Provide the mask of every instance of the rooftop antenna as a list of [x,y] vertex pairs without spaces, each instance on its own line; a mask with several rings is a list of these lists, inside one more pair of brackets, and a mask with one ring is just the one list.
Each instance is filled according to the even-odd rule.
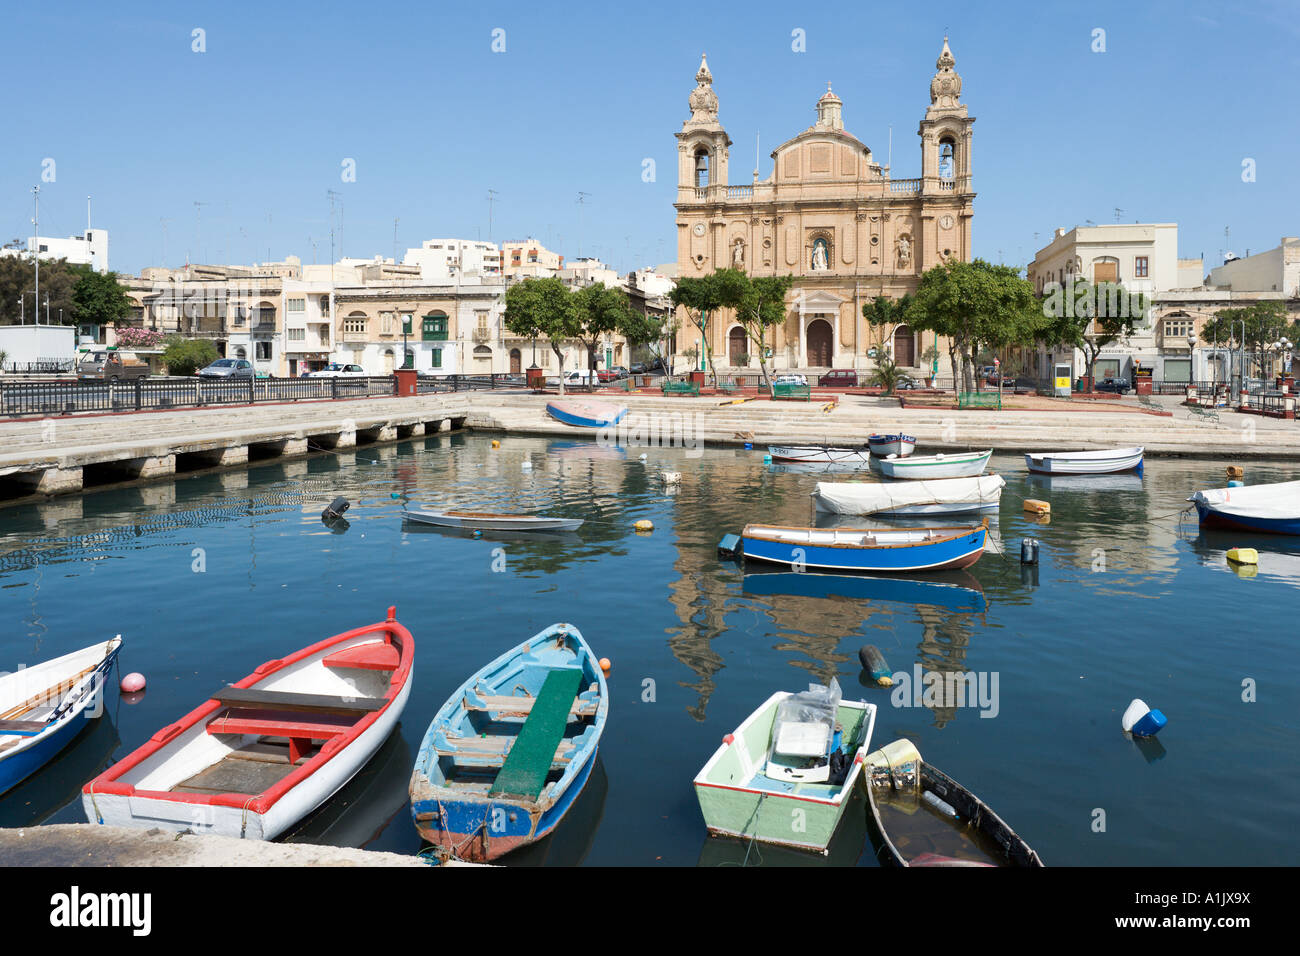
[[489,206],[489,228],[488,243],[492,242],[493,228],[493,213],[495,198],[498,194],[496,190],[489,188],[487,191],[488,194],[487,199]]
[[587,192],[579,191],[577,201],[579,208],[579,226],[578,249],[578,258],[582,259],[582,245],[581,247],[583,228],[583,207],[585,203],[585,199],[591,195]]
[[1119,223],[1124,211],[1118,207],[1114,207],[1114,213],[1115,221],[1117,224]]
[[196,209],[196,239],[195,258],[202,258],[201,243],[201,207],[210,204],[210,202],[193,201]]
[[400,219],[395,217],[394,222],[394,264],[398,263],[398,224]]

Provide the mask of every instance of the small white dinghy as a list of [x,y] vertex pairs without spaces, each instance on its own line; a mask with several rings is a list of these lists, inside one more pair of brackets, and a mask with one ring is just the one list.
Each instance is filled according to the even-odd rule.
[[1030,472],[1042,474],[1065,475],[1111,474],[1130,471],[1143,467],[1144,447],[1130,447],[1126,448],[1091,451],[1027,453],[1025,457],[1026,465]]
[[403,512],[404,518],[413,522],[444,527],[485,530],[573,531],[581,526],[584,519],[568,519],[520,514],[452,511],[436,511],[408,509]]
[[901,483],[845,482],[818,482],[811,494],[818,512],[853,515],[927,515],[972,513],[997,510],[1005,480],[996,475],[987,475],[974,478],[941,479]]
[[101,715],[103,687],[123,642],[120,636],[0,677],[0,793],[4,793],[38,770],[74,740],[87,725],[79,718],[93,718]]
[[992,449],[981,452],[972,452],[880,459],[878,465],[884,475],[897,479],[935,479],[976,477],[984,472],[992,453]]
[[395,608],[389,608],[387,620],[331,637],[283,658],[266,662],[236,684],[220,689],[186,716],[156,733],[142,746],[87,784],[82,791],[83,810],[92,823],[271,840],[325,802],[360,770],[394,729],[410,694],[414,641],[409,631],[395,620]]

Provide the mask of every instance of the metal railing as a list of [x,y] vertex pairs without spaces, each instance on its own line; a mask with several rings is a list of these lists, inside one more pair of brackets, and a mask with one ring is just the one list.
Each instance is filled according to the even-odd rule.
[[91,412],[117,412],[307,400],[329,400],[392,396],[397,392],[393,376],[347,378],[279,378],[228,380],[210,380],[191,378],[121,382],[29,382],[0,384],[0,416],[37,415],[58,415]]
[[492,373],[477,375],[465,375],[453,374],[442,376],[421,376],[417,383],[417,394],[430,394],[444,392],[495,389],[521,389],[526,387],[526,376],[522,373]]
[[68,372],[75,368],[76,359],[38,359],[33,362],[14,362],[6,363],[3,367],[3,371],[19,374],[52,374]]

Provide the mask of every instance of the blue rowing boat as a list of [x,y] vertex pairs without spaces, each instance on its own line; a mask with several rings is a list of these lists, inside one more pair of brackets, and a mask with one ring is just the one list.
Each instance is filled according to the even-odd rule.
[[604,428],[615,425],[624,418],[628,407],[599,401],[580,401],[558,400],[547,403],[546,410],[554,418],[566,424],[577,427]]
[[492,661],[461,685],[435,716],[424,737],[410,783],[411,810],[417,831],[444,857],[485,863],[551,834],[578,797],[591,774],[608,710],[608,690],[599,663],[575,626],[557,623]]
[[893,573],[957,569],[972,566],[982,554],[987,540],[988,522],[986,518],[979,527],[941,528],[822,528],[748,525],[740,536],[726,536],[719,545],[720,553],[733,553],[746,559],[790,566],[797,571],[810,570]]
[[1284,482],[1198,491],[1188,499],[1195,504],[1201,526],[1209,528],[1219,528],[1288,535],[1300,535],[1300,481]]
[[95,718],[101,716],[103,688],[121,646],[121,637],[115,638],[0,677],[0,793],[4,793],[38,770],[74,740],[86,725],[81,718]]

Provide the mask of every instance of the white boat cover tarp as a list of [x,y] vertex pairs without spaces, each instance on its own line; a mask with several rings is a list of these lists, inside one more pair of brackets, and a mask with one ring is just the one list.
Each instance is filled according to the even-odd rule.
[[868,514],[900,508],[941,504],[997,504],[1005,481],[1000,475],[987,475],[979,477],[921,480],[898,483],[843,482],[818,482],[812,494],[820,510],[842,514]]
[[1197,491],[1190,500],[1199,501],[1212,510],[1226,512],[1244,517],[1264,519],[1294,519],[1300,517],[1300,481],[1285,482]]

